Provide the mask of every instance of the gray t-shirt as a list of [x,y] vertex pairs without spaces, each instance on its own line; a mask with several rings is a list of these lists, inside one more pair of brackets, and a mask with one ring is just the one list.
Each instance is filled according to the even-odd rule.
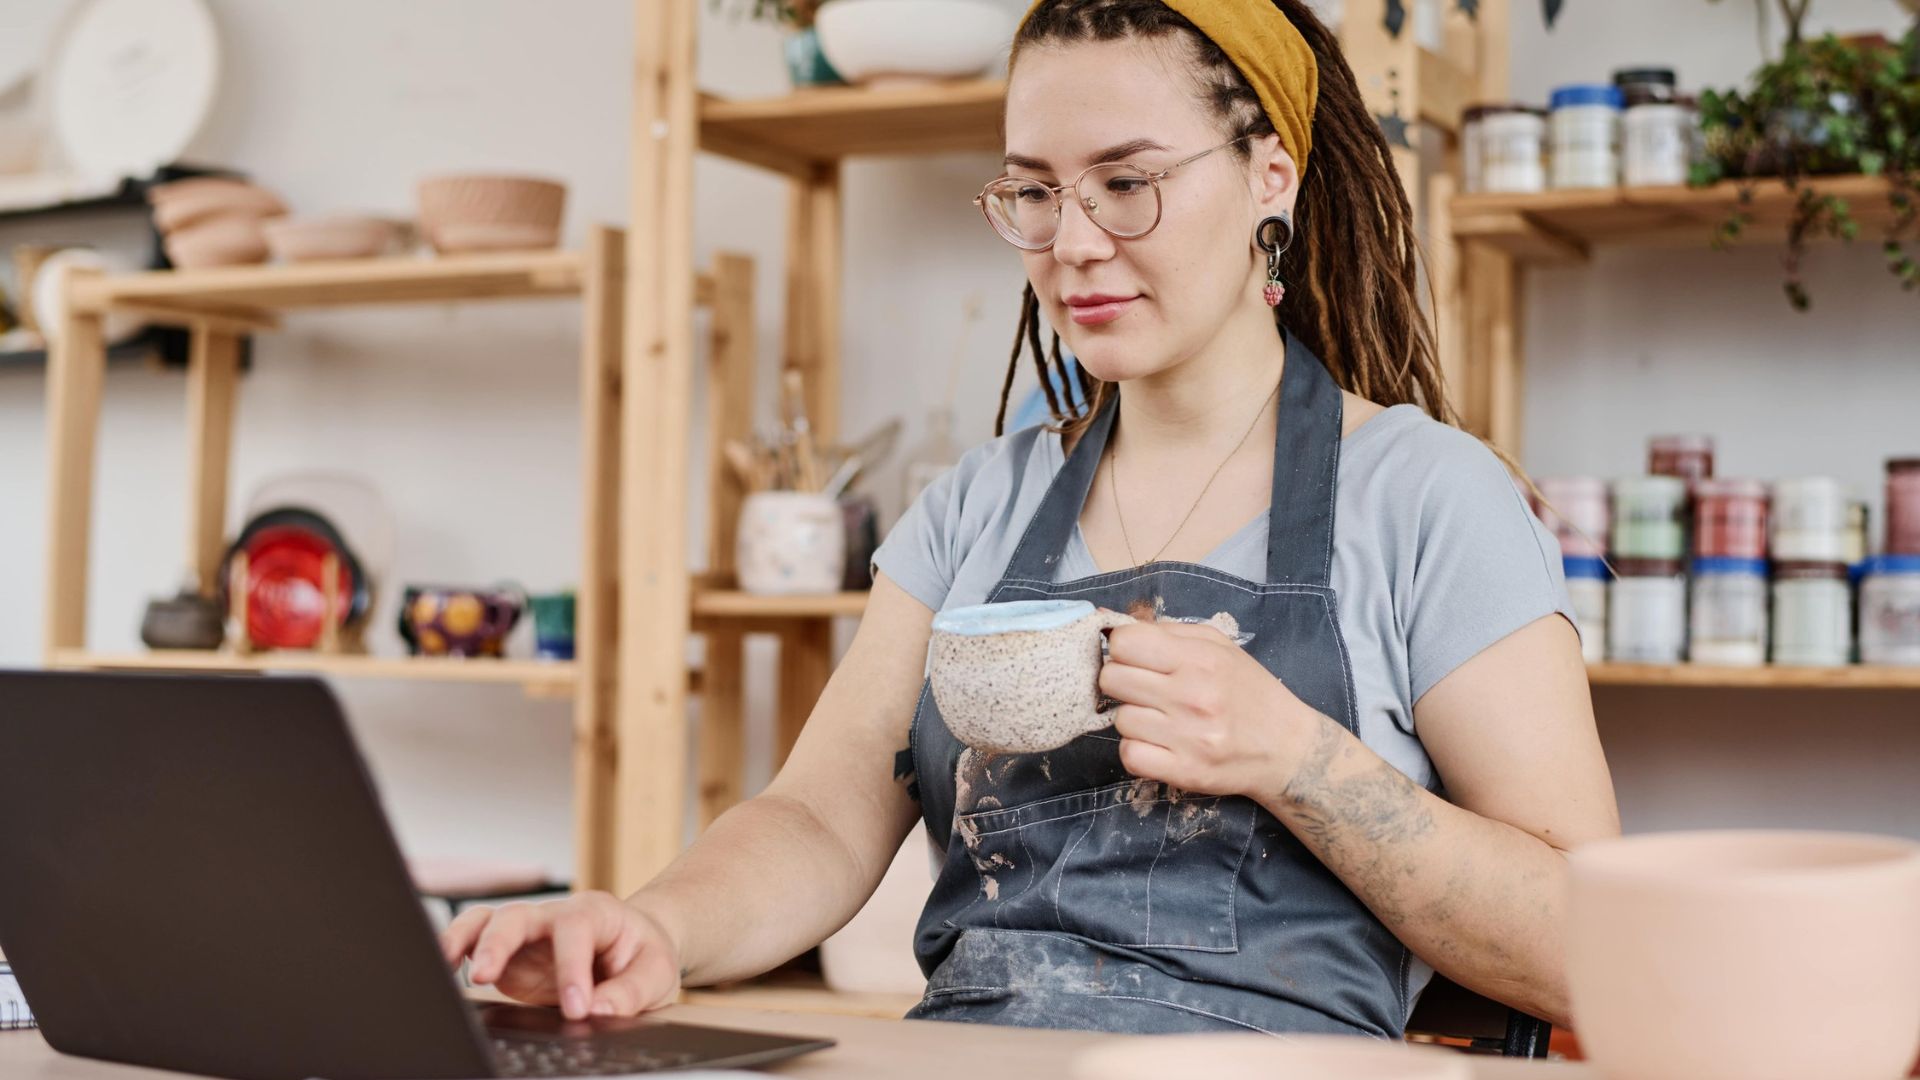
[[[1556,613],[1573,618],[1556,539],[1534,516],[1506,468],[1477,438],[1434,420],[1415,405],[1389,407],[1343,439],[1339,464],[1331,583],[1337,595],[1339,624],[1351,658],[1360,740],[1418,784],[1437,791],[1439,781],[1415,730],[1414,705],[1425,692],[1482,650],[1539,618]],[[934,611],[984,602],[997,584],[1046,489],[1064,462],[1061,438],[1034,426],[976,447],[918,498],[874,555],[873,566]],[[1207,567],[1253,581],[1264,580],[1268,522],[1265,506],[1248,510],[1253,519],[1201,561]],[[1077,580],[1100,572],[1077,527],[1058,565],[1056,581]]]

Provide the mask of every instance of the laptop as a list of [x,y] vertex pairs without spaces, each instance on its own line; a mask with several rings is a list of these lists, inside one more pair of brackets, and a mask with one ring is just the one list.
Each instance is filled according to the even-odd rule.
[[241,1080],[445,1080],[480,1077],[609,1075],[669,1069],[755,1066],[830,1046],[830,1041],[684,1025],[648,1017],[567,1021],[554,1009],[470,1003],[447,966],[338,702],[324,683],[313,678],[0,672],[0,943],[50,1045],[65,1054]]

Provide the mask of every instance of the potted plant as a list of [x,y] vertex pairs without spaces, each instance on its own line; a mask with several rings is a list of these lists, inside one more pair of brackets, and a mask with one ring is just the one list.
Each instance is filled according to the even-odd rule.
[[[822,0],[739,0],[733,7],[736,15],[776,23],[789,31],[784,44],[784,52],[791,79],[796,88],[840,84],[846,82],[826,58],[820,46],[814,18]],[[716,10],[727,6],[726,0],[713,0]]]

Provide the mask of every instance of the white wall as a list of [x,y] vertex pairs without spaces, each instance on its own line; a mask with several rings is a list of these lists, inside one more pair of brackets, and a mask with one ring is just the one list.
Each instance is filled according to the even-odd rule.
[[[552,174],[569,182],[568,242],[579,242],[587,223],[625,221],[632,21],[630,0],[417,0],[407,3],[212,0],[229,63],[219,107],[190,157],[240,167],[282,192],[299,212],[408,209],[415,178],[438,170],[496,168]],[[1720,436],[1722,470],[1769,474],[1818,468],[1867,487],[1888,452],[1920,449],[1902,402],[1920,400],[1912,347],[1915,313],[1866,248],[1820,255],[1810,270],[1818,309],[1805,318],[1784,312],[1766,253],[1603,256],[1590,268],[1535,274],[1530,285],[1527,465],[1538,472],[1635,470],[1648,433],[1704,427]],[[538,590],[567,582],[577,563],[576,308],[545,303],[301,316],[260,342],[242,389],[235,495],[276,471],[325,463],[373,476],[397,513],[400,539],[389,582],[519,580]],[[1914,700],[1891,695],[1783,696],[1601,691],[1602,717],[1632,827],[1727,821],[1792,821],[1920,832],[1913,792],[1920,762]],[[988,435],[1021,284],[1017,259],[982,226],[966,200],[996,170],[992,154],[856,163],[846,173],[845,429],[857,434],[891,415],[906,415],[912,444],[927,406],[942,397],[967,294],[979,291],[986,311],[966,345],[958,398],[959,434],[968,443]],[[516,690],[340,683],[409,850],[522,857],[571,871],[566,705],[523,700]],[[178,375],[117,367],[107,379],[89,618],[95,647],[132,649],[142,599],[171,589],[184,566],[182,382]],[[1755,60],[1750,8],[1664,0],[1576,0],[1550,37],[1523,3],[1515,38],[1516,92],[1536,100],[1566,72],[1603,76],[1620,63],[1686,57],[1685,76],[1731,82]],[[37,372],[0,372],[0,664],[31,665],[38,660],[44,503],[43,380]],[[785,189],[765,174],[714,159],[699,162],[696,251],[746,250],[760,261],[762,364],[775,364],[781,322]],[[715,15],[703,1],[702,85],[725,94],[774,93],[785,87],[775,32]],[[1822,0],[1845,25],[1895,25],[1892,2]],[[377,616],[375,648],[396,651],[390,597]],[[898,508],[896,469],[875,483],[890,513]],[[0,247],[28,238],[0,226]],[[749,700],[764,704],[764,670]]]

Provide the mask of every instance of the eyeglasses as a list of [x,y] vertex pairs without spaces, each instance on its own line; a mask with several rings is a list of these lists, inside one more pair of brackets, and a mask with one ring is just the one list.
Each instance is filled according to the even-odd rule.
[[1162,207],[1159,183],[1179,168],[1249,137],[1242,135],[1186,158],[1155,173],[1132,164],[1112,162],[1095,164],[1084,171],[1069,185],[1050,186],[1032,178],[1003,176],[991,182],[972,200],[1000,236],[1021,250],[1042,251],[1049,249],[1057,238],[1062,210],[1061,194],[1071,189],[1090,220],[1108,234],[1121,239],[1136,239],[1152,231],[1159,223]]

